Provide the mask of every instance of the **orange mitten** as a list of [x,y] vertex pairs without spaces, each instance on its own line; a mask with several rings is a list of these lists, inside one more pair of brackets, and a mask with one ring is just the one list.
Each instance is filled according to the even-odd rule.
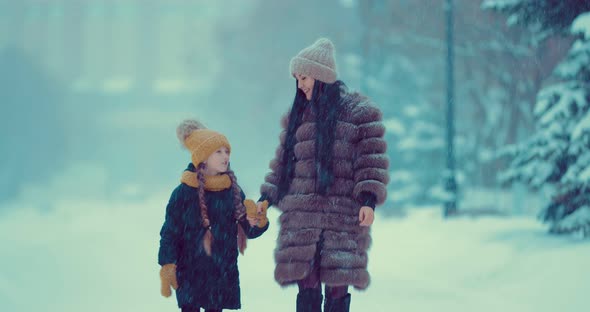
[[172,293],[171,292],[171,287],[176,290],[178,287],[176,276],[176,264],[166,264],[162,266],[160,271],[161,287],[161,292],[162,296],[166,297],[170,297]]
[[261,212],[258,215],[258,221],[259,219],[258,227],[263,228],[268,222],[267,213],[268,205],[268,201],[266,200],[265,199],[262,203],[262,208]]
[[266,201],[266,200],[262,202],[262,209],[261,213],[258,213],[258,209],[256,204],[253,200],[247,199],[243,202],[246,208],[246,213],[248,218],[252,219],[256,219],[258,221],[257,226],[261,228],[265,226],[268,222],[268,220],[266,216],[268,205],[268,201]]
[[246,207],[246,211],[247,217],[252,218],[252,219],[257,218],[257,207],[254,201],[250,199],[245,199],[243,202],[244,206]]

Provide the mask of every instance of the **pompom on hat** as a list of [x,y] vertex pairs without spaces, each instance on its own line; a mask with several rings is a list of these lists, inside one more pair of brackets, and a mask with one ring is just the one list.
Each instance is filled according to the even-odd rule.
[[195,120],[188,119],[183,121],[177,128],[177,136],[182,145],[191,152],[193,165],[197,166],[202,162],[206,161],[209,156],[220,148],[225,147],[231,152],[231,147],[226,137],[222,134],[206,128],[203,124]]
[[290,66],[290,70],[293,77],[297,74],[307,76],[320,81],[331,84],[337,80],[337,76],[334,52],[334,45],[328,38],[319,38],[316,42],[300,51],[295,57],[291,59]]

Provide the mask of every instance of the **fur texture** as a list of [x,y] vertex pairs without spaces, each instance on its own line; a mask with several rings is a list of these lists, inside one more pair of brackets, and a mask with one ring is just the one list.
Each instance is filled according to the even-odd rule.
[[187,120],[182,121],[180,125],[177,127],[176,131],[177,137],[182,145],[184,147],[188,149],[185,144],[185,142],[189,135],[194,131],[200,129],[206,129],[206,127],[200,122],[196,120],[187,119]]
[[[282,213],[279,220],[281,226],[275,252],[275,279],[281,285],[290,285],[308,276],[315,253],[320,252],[320,281],[329,286],[351,285],[358,289],[365,289],[369,284],[370,278],[367,269],[367,251],[371,243],[369,228],[359,226],[360,192],[369,192],[375,196],[378,204],[383,203],[387,195],[386,185],[389,181],[388,169],[390,161],[385,154],[387,147],[383,137],[385,129],[381,121],[382,113],[371,104],[367,98],[357,93],[349,93],[343,90],[344,94],[340,107],[336,112],[337,119],[335,124],[330,161],[333,179],[324,196],[317,193],[318,157],[316,152],[317,134],[316,112],[309,107],[302,112],[299,126],[293,130],[295,134],[292,148],[294,168],[287,193],[279,200],[277,188],[280,174],[285,165],[286,131],[281,133],[275,159],[269,165],[271,170],[260,190]],[[283,130],[288,128],[290,111],[282,120]]]

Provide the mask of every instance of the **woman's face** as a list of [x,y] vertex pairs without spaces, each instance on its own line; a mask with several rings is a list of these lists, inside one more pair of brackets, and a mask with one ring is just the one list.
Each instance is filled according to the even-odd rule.
[[308,101],[311,100],[313,93],[313,89],[315,81],[316,80],[312,78],[307,76],[296,74],[295,77],[298,81],[297,85],[299,89],[303,91]]
[[206,166],[205,171],[207,175],[215,175],[226,172],[228,168],[230,153],[227,147],[221,147],[209,156],[206,161]]

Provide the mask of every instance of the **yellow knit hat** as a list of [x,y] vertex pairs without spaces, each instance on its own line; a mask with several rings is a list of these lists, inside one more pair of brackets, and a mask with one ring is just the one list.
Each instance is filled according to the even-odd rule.
[[209,156],[221,147],[225,147],[231,152],[231,147],[226,137],[222,134],[212,130],[206,129],[204,125],[195,120],[184,120],[177,128],[177,135],[181,143],[191,152],[193,165],[197,166],[202,162],[206,161]]

